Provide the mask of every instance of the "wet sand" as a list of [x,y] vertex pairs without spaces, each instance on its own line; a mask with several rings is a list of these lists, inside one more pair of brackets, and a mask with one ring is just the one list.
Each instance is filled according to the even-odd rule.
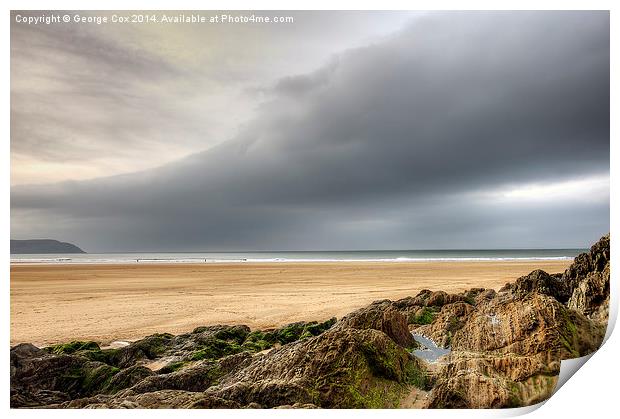
[[375,300],[387,298],[396,299],[414,295],[423,289],[459,292],[473,287],[498,288],[538,268],[551,272],[562,272],[572,261],[534,261],[499,262],[394,262],[270,263],[86,265],[11,265],[11,345],[26,342],[42,345],[80,339],[94,340],[104,344],[117,340],[134,340],[156,332],[185,333],[200,325],[219,324],[246,324],[253,328],[270,328],[301,320],[323,320],[333,316],[340,317]]

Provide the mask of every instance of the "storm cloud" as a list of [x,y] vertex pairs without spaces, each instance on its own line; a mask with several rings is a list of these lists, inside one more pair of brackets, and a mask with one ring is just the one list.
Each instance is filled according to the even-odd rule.
[[[285,75],[245,90],[255,103],[250,119],[237,127],[236,132],[208,149],[149,170],[92,179],[33,185],[17,185],[12,188],[12,237],[50,237],[72,241],[91,251],[456,248],[585,246],[609,230],[609,15],[604,12],[445,12],[423,14],[390,34],[326,57],[320,66],[306,73]],[[188,76],[186,68],[154,60],[144,77],[172,79]],[[159,112],[173,124],[185,109],[169,109],[156,103],[150,111]],[[13,100],[12,123],[20,133],[28,128],[21,123],[20,100]],[[117,64],[131,72],[139,65],[131,57]],[[202,128],[185,127],[177,135],[197,135]],[[119,124],[119,134],[132,125],[130,116]],[[22,136],[17,141],[12,133],[12,150],[19,149]],[[93,58],[115,66],[105,54]],[[40,130],[53,123],[43,120]],[[114,137],[117,130],[103,133]]]

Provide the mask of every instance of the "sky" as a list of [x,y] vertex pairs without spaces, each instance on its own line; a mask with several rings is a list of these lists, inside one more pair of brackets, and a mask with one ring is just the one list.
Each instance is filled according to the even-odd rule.
[[72,24],[28,25],[15,22],[16,15],[38,15],[42,12],[11,12],[11,238],[51,238],[72,242],[90,252],[171,251],[541,248],[587,247],[609,230],[609,14],[605,12],[262,12],[271,16],[294,16],[293,24]]

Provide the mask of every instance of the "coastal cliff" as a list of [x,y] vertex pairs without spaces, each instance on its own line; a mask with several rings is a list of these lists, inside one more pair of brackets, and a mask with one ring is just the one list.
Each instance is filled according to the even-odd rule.
[[[438,408],[497,408],[529,405],[549,398],[556,384],[561,360],[586,355],[598,349],[605,334],[609,309],[610,242],[607,234],[586,253],[580,254],[563,274],[551,274],[537,270],[496,291],[479,288],[456,294],[425,290],[414,296],[395,301],[381,300],[337,320],[293,323],[279,329],[251,331],[247,326],[205,326],[183,335],[155,334],[119,348],[101,348],[96,342],[74,342],[43,348],[24,343],[11,348],[11,407],[85,408],[273,408],[277,407],[322,408],[380,408],[403,407]],[[426,349],[413,336],[425,336],[441,347],[450,349],[448,354],[430,362],[415,355]]]

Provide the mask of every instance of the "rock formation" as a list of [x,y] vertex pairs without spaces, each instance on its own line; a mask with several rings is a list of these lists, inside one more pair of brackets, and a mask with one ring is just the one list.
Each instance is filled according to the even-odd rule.
[[[395,407],[411,386],[425,387],[426,371],[422,363],[386,334],[369,326],[364,329],[358,320],[355,327],[336,323],[333,319],[322,323],[294,323],[281,329],[251,332],[246,326],[215,326],[198,328],[186,335],[155,334],[119,349],[101,349],[95,342],[77,342],[40,349],[28,344],[21,344],[11,349],[11,406],[16,407],[46,406],[51,407],[273,407],[302,405],[306,407]],[[385,330],[408,333],[401,314],[388,309],[378,315]],[[152,366],[164,362],[165,366],[153,371]]]
[[561,360],[587,355],[599,348],[605,333],[609,300],[609,236],[605,236],[586,253],[579,255],[564,274],[550,275],[543,271],[537,270],[504,287],[500,292],[473,290],[462,295],[469,297],[467,302],[444,305],[432,323],[426,326],[412,327],[415,331],[451,347],[452,351],[448,359],[435,376],[435,386],[429,395],[427,407],[479,408],[523,406],[541,401],[549,397],[556,385]]

